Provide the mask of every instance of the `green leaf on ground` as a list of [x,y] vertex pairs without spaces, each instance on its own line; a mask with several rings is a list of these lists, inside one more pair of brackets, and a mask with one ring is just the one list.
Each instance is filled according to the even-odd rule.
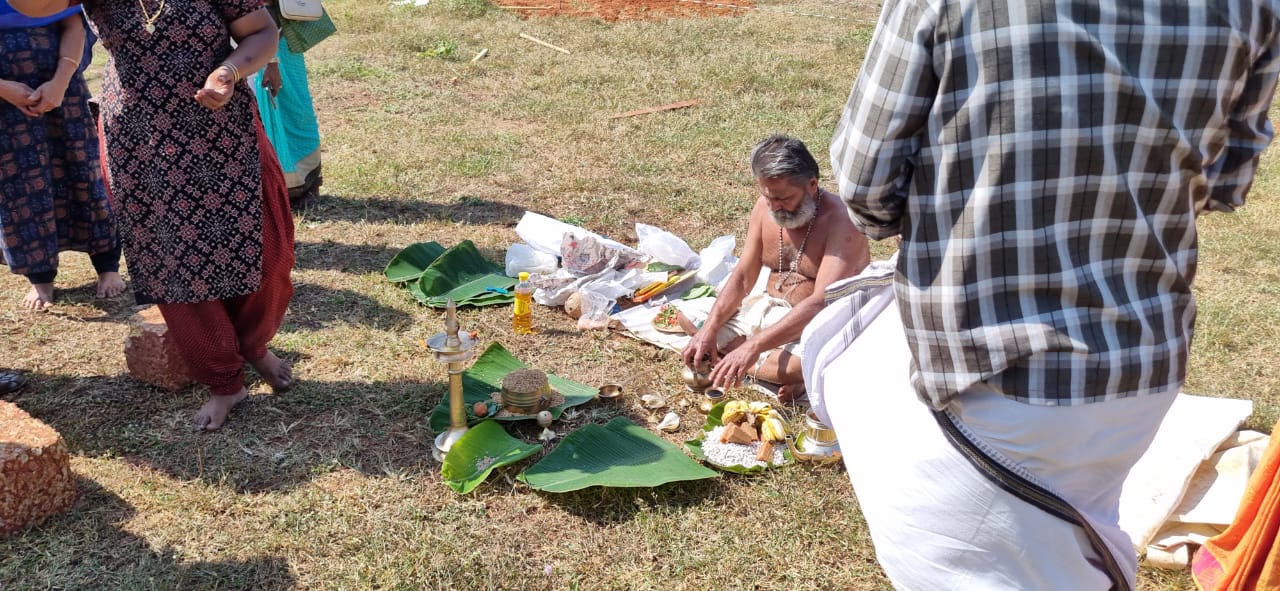
[[617,417],[605,426],[590,424],[566,436],[556,449],[517,478],[537,490],[560,493],[597,486],[610,487],[654,487],[671,482],[719,477],[718,473],[702,466],[682,452],[679,448],[623,417]]

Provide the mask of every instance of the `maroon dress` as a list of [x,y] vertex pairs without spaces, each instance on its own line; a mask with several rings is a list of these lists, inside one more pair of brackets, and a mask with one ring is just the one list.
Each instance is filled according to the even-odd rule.
[[[102,120],[111,193],[118,211],[120,235],[135,292],[139,302],[190,303],[230,298],[256,292],[262,279],[262,184],[254,98],[244,80],[238,83],[230,104],[213,112],[193,100],[208,76],[232,51],[228,24],[263,7],[262,0],[140,0],[96,0],[85,7],[109,55],[102,90]],[[154,19],[154,32],[148,32],[143,7]]]

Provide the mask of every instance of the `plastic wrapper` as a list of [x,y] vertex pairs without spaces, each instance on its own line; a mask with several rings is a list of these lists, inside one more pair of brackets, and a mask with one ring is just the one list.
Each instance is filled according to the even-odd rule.
[[635,225],[638,241],[638,250],[645,255],[655,260],[685,269],[695,269],[700,267],[700,256],[692,250],[685,241],[674,234],[654,226],[638,223]]
[[531,274],[553,274],[559,269],[559,260],[555,255],[535,249],[527,244],[518,243],[512,245],[507,251],[505,257],[505,274],[510,277],[516,277],[521,272],[527,272]]
[[577,325],[579,329],[606,329],[616,301],[590,287],[578,290],[581,302],[582,313],[578,320]]

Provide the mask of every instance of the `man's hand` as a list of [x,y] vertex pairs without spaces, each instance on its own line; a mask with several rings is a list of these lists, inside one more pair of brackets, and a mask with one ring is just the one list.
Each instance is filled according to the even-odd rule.
[[277,96],[282,87],[282,78],[279,70],[279,66],[278,62],[269,62],[265,67],[261,76],[261,85],[273,98]]
[[32,117],[37,117],[41,113],[34,110],[34,104],[30,98],[35,91],[28,86],[20,82],[5,80],[0,80],[0,98],[16,107],[25,114]]
[[720,388],[728,388],[738,386],[746,376],[748,372],[758,361],[759,353],[751,340],[747,340],[725,356],[716,364],[710,375],[710,379],[713,385]]
[[37,113],[44,113],[60,107],[64,99],[67,88],[67,84],[54,79],[46,82],[32,92],[28,98],[31,105],[31,109]]
[[682,353],[685,365],[695,369],[705,369],[714,366],[719,359],[715,331],[711,330],[705,326],[694,334]]
[[204,87],[197,91],[194,97],[196,101],[206,108],[217,111],[229,103],[234,93],[235,80],[231,70],[225,66],[219,66],[208,75]]

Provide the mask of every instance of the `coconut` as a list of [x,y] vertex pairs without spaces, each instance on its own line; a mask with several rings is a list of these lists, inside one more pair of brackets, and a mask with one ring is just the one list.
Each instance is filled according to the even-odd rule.
[[569,295],[564,304],[564,308],[569,317],[574,319],[578,319],[582,313],[581,299],[577,291],[575,291]]

